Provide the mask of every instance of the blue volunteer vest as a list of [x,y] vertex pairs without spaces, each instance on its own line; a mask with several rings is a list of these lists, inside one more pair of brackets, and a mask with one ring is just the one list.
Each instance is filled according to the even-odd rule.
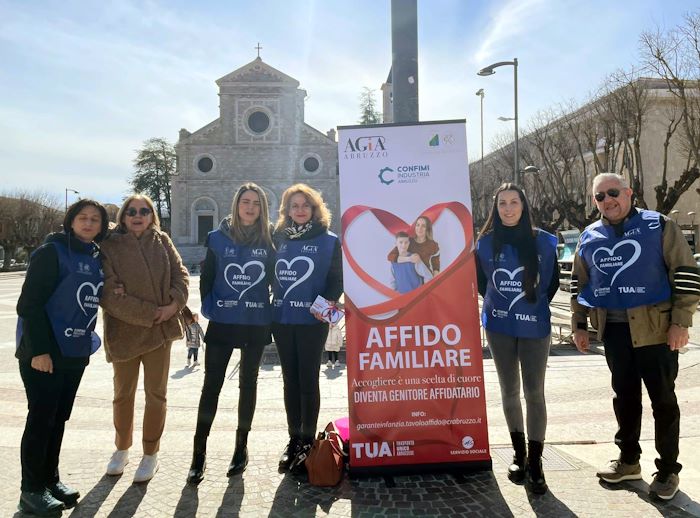
[[423,284],[421,277],[417,274],[414,263],[410,262],[400,263],[392,261],[391,266],[397,292],[404,294],[417,288]]
[[623,224],[623,236],[617,237],[611,225],[606,225],[600,220],[588,226],[580,236],[579,253],[588,266],[589,282],[576,298],[583,306],[623,309],[652,304],[671,299],[671,289],[663,255],[663,228],[659,212],[641,209]]
[[275,279],[273,283],[273,322],[288,324],[315,324],[319,322],[310,312],[310,308],[314,300],[326,287],[326,280],[330,268],[337,236],[329,231],[314,238],[307,240],[287,240],[280,245],[277,251],[275,263]]
[[[56,341],[64,357],[87,357],[96,351],[102,343],[94,332],[104,277],[100,258],[90,255],[70,252],[67,246],[61,243],[53,242],[43,246],[53,245],[57,252],[59,271],[59,283],[45,307]],[[21,332],[17,338],[21,341]]]
[[266,266],[272,255],[272,249],[264,246],[254,247],[236,244],[228,235],[220,230],[215,230],[208,234],[208,247],[216,257],[216,273],[214,283],[211,291],[202,303],[202,314],[211,321],[229,324],[270,325],[271,320],[270,294],[266,276]]
[[477,241],[477,253],[481,267],[488,278],[487,287],[482,308],[481,318],[483,327],[488,330],[516,337],[531,338],[542,338],[548,336],[551,330],[549,303],[547,290],[555,268],[557,240],[555,236],[539,229],[536,238],[536,247],[539,259],[538,275],[539,279],[536,288],[536,301],[531,303],[526,300],[523,287],[524,277],[524,268],[518,259],[516,248],[504,243],[499,256],[494,263],[493,250],[493,234],[488,234]]

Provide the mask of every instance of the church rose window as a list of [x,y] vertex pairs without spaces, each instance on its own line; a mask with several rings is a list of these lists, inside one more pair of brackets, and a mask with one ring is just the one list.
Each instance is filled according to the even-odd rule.
[[303,164],[306,171],[312,173],[318,170],[318,169],[320,165],[318,159],[312,156],[305,159]]
[[211,158],[209,157],[201,157],[197,162],[197,167],[201,172],[206,173],[212,170],[213,166],[213,162]]
[[254,111],[248,118],[248,125],[251,131],[259,134],[265,132],[269,128],[270,124],[270,120],[269,116],[265,113],[261,111]]

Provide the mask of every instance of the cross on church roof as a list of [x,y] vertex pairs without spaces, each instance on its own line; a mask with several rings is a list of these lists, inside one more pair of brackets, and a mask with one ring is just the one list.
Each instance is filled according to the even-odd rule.
[[253,48],[257,49],[257,56],[259,59],[260,55],[260,50],[263,48],[260,45],[259,41],[256,47]]

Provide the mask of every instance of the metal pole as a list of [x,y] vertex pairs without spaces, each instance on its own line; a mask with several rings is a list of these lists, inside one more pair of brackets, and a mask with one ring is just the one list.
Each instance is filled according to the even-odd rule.
[[480,96],[480,101],[481,111],[480,109],[481,125],[480,127],[481,131],[481,173],[482,179],[484,176],[484,139],[483,132],[484,128],[483,121],[483,104],[484,94],[483,89]]
[[391,73],[393,93],[393,112],[394,122],[417,122],[419,118],[418,85],[418,54],[417,31],[417,0],[391,0],[392,69]]
[[65,192],[65,201],[64,212],[67,212],[67,200],[68,190],[66,187]]
[[518,85],[517,78],[518,62],[517,58],[514,58],[514,120],[515,126],[514,155],[514,182],[519,185],[519,141],[518,118]]

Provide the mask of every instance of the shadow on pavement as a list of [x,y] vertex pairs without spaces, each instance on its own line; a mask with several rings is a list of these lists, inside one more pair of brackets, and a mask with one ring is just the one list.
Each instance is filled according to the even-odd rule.
[[688,495],[680,491],[676,495],[672,500],[666,501],[658,499],[652,499],[649,495],[649,485],[644,481],[629,481],[616,484],[610,484],[600,479],[598,482],[600,486],[609,491],[625,491],[629,493],[633,493],[641,500],[645,502],[655,509],[662,516],[689,516],[688,512],[697,517],[700,505],[692,500]]
[[243,476],[234,476],[229,478],[229,483],[224,494],[222,501],[216,515],[217,518],[222,518],[226,517],[239,516],[242,502],[245,492]]
[[173,518],[183,518],[196,516],[199,503],[198,486],[186,483],[181,492],[180,498],[176,506],[173,516]]
[[183,368],[177,371],[169,377],[172,379],[180,379],[188,375],[193,373],[198,372],[203,369],[197,369],[194,367],[183,367]]
[[537,495],[528,491],[527,494],[528,500],[536,516],[556,516],[562,518],[566,518],[570,517],[575,518],[578,516],[572,511],[552,493],[551,488],[543,495]]
[[109,513],[108,518],[115,518],[134,517],[141,502],[145,496],[148,488],[148,483],[142,483],[140,484],[132,484],[120,498],[111,512]]
[[120,476],[111,476],[104,474],[101,478],[86,495],[79,500],[78,504],[75,508],[70,510],[71,512],[70,516],[94,516],[98,511],[102,505],[121,478]]
[[341,498],[349,498],[349,484],[346,477],[338,487],[324,488],[311,486],[305,476],[292,475],[288,473],[277,488],[270,512],[268,517],[287,517],[291,515],[298,517],[315,517],[318,506],[327,514],[331,514],[331,508],[334,502]]

